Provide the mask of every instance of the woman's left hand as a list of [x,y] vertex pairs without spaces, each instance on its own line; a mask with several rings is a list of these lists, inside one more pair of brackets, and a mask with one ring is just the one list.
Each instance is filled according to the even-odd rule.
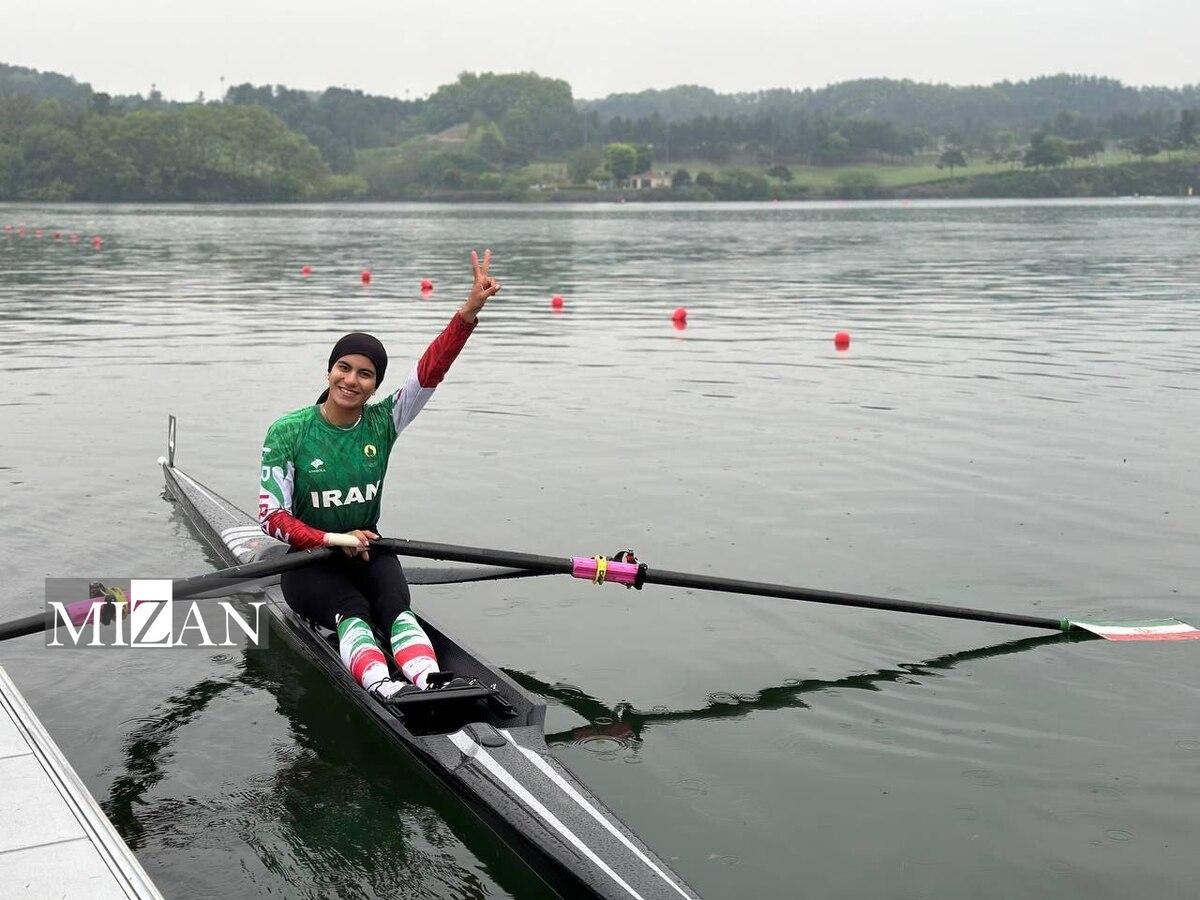
[[364,562],[369,560],[368,546],[370,540],[376,539],[380,536],[373,531],[362,529],[363,530],[356,529],[349,533],[360,541],[358,548],[343,547],[344,552],[349,556],[357,555]]
[[465,321],[472,324],[476,321],[477,315],[483,308],[487,301],[501,289],[501,283],[489,275],[489,268],[491,260],[491,250],[486,248],[482,261],[475,250],[471,250],[471,259],[473,271],[473,285],[465,304],[460,308],[459,313]]

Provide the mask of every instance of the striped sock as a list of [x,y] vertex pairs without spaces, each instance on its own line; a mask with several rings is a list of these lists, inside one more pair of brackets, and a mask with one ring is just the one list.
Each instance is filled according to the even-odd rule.
[[390,674],[383,651],[378,646],[371,628],[363,619],[356,617],[342,617],[337,624],[341,657],[345,665],[359,684],[368,689],[384,681],[390,681]]
[[426,689],[428,676],[439,671],[435,654],[428,637],[412,613],[407,611],[398,615],[392,625],[390,640],[394,660],[406,678],[422,690]]

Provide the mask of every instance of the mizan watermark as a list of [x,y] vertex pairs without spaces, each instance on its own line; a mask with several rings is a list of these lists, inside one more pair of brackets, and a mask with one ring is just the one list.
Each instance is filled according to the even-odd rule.
[[267,646],[267,618],[263,613],[264,601],[247,602],[210,599],[173,600],[172,581],[164,579],[115,580],[102,583],[70,578],[46,578],[47,615],[49,619],[46,646],[53,648],[195,648],[206,649],[240,647],[263,648]]

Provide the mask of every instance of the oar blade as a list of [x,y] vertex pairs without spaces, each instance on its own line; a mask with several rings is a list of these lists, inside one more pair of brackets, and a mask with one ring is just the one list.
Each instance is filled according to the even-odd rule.
[[1109,640],[1120,641],[1140,641],[1191,640],[1200,639],[1200,629],[1175,618],[1126,621],[1112,620],[1068,620],[1071,626],[1083,629]]

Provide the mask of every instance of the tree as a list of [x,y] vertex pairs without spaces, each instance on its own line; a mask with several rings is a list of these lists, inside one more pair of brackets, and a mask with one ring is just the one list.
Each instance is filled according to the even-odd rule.
[[772,191],[769,181],[765,176],[746,169],[737,168],[724,170],[714,184],[719,197],[728,200],[765,200],[771,197]]
[[1136,140],[1129,146],[1131,151],[1144,159],[1157,155],[1163,148],[1162,141],[1154,137],[1146,136]]
[[635,167],[635,173],[642,173],[648,171],[651,167],[653,159],[653,146],[649,144],[640,144],[636,146],[637,156]]
[[20,179],[20,173],[21,155],[15,147],[0,142],[0,200],[6,200],[13,199],[16,195]]
[[1066,147],[1068,155],[1072,160],[1079,159],[1088,159],[1093,157],[1103,149],[1103,143],[1097,139],[1092,138],[1068,142]]
[[867,199],[877,196],[881,191],[881,184],[877,175],[873,172],[860,170],[853,170],[842,173],[837,179],[837,197],[844,199]]
[[635,173],[638,159],[637,148],[627,143],[616,142],[605,145],[604,152],[605,164],[612,178],[618,183],[622,183]]
[[672,189],[681,189],[689,187],[692,183],[692,178],[689,172],[682,168],[675,171],[672,176],[671,185]]
[[834,163],[844,161],[848,156],[850,149],[850,141],[838,131],[834,130],[825,135],[818,148],[816,154],[819,161],[827,163]]
[[955,167],[967,167],[968,161],[963,151],[958,148],[949,148],[942,153],[937,162],[937,168],[949,168],[952,178]]
[[1050,168],[1060,166],[1067,162],[1069,155],[1066,141],[1042,130],[1033,133],[1030,144],[1024,155],[1024,166],[1032,168]]
[[1200,140],[1200,110],[1192,109],[1186,109],[1181,111],[1174,135],[1174,145],[1181,149],[1188,149],[1196,146]]
[[467,149],[493,164],[499,164],[504,158],[506,154],[506,142],[498,127],[493,123],[489,121],[473,129],[467,143]]
[[591,146],[585,146],[576,149],[567,154],[567,167],[568,177],[573,184],[583,184],[589,181],[605,161],[605,156],[603,151],[597,147]]
[[783,165],[776,165],[766,170],[765,175],[772,177],[784,182],[790,182],[793,176],[789,168]]
[[[69,185],[74,181],[79,161],[80,143],[76,133],[50,124],[38,123],[25,130],[18,146],[24,161],[22,173],[23,190],[32,198],[39,196],[36,192],[42,187],[53,184]],[[61,188],[55,188],[56,194],[61,192]]]
[[109,113],[111,109],[112,98],[110,94],[103,92],[97,92],[91,96],[91,110],[98,115],[104,115]]

